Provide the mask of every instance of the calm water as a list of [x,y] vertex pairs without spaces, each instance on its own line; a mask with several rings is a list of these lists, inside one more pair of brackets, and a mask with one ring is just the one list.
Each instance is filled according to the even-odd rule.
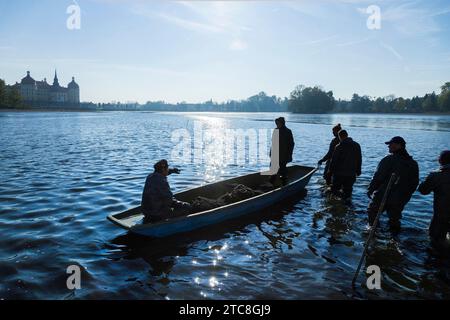
[[[421,176],[437,168],[436,158],[440,150],[450,148],[450,116],[338,115],[285,115],[296,140],[294,159],[301,164],[314,165],[327,149],[330,138],[330,124],[341,122],[363,149],[363,175],[357,180],[352,204],[347,206],[326,196],[320,172],[312,178],[307,193],[278,206],[243,219],[203,231],[163,240],[150,240],[129,236],[106,220],[106,216],[139,205],[143,183],[153,163],[160,158],[171,158],[171,131],[182,128],[192,129],[195,121],[201,121],[205,128],[250,128],[261,129],[273,127],[272,119],[280,114],[188,114],[112,112],[108,113],[0,113],[0,235],[0,299],[120,299],[247,299],[270,298],[280,299],[417,298],[450,298],[450,261],[430,251],[427,230],[432,212],[432,197],[415,194],[404,212],[403,231],[397,239],[391,239],[384,219],[367,264],[378,264],[383,271],[382,291],[370,291],[363,286],[366,276],[360,276],[357,290],[352,290],[350,283],[367,235],[365,209],[368,203],[365,190],[380,158],[386,154],[385,140],[400,133],[407,140],[410,153],[419,161]],[[263,165],[223,165],[213,157],[207,157],[202,165],[184,165],[182,173],[168,178],[174,191],[254,171]],[[82,289],[73,293],[66,288],[66,267],[75,263],[83,268]]]

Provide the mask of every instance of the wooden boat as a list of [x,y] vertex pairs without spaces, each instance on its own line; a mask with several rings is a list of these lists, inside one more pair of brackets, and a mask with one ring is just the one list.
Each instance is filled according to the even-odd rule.
[[[288,167],[288,182],[283,187],[280,182],[277,187],[265,193],[234,203],[209,210],[155,223],[142,224],[143,215],[139,206],[121,213],[108,216],[108,219],[115,224],[131,232],[146,236],[158,238],[195,230],[201,228],[220,223],[224,221],[238,217],[263,209],[294,195],[305,188],[317,168],[295,165]],[[217,198],[232,190],[232,185],[241,184],[252,188],[256,188],[261,185],[268,182],[269,177],[258,172],[205,185],[196,188],[185,190],[174,195],[175,198],[181,201],[190,202],[198,196],[202,196],[210,198]]]

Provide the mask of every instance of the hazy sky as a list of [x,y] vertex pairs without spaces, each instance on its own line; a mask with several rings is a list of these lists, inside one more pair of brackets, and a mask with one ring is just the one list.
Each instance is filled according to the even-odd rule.
[[[376,96],[394,95],[407,97],[437,90],[446,81],[450,81],[450,1],[405,1],[399,0],[371,1],[346,0],[276,1],[209,1],[77,0],[81,10],[81,30],[68,30],[66,8],[75,2],[63,0],[1,0],[0,5],[0,77],[10,84],[20,80],[29,69],[34,79],[52,81],[55,67],[58,69],[60,83],[66,85],[74,75],[81,88],[81,100],[95,102],[164,100],[169,102],[242,99],[262,91],[284,97],[298,84],[319,85],[334,92],[335,98],[349,98],[354,92]],[[369,5],[377,5],[381,10],[381,29],[370,30],[365,23],[369,17],[365,10]]]

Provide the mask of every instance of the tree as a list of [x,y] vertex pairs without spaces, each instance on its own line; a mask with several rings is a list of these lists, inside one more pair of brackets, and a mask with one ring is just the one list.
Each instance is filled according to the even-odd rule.
[[450,91],[450,82],[446,82],[445,84],[441,86],[441,93],[445,93]]
[[417,96],[416,96],[411,99],[408,99],[408,101],[406,111],[412,113],[418,113],[422,112],[423,109],[422,108],[423,98],[421,98]]
[[289,111],[296,113],[326,113],[332,111],[335,104],[335,100],[333,96],[333,92],[331,91],[326,92],[317,86],[313,87],[307,87],[300,85],[291,93],[288,107]]
[[15,108],[22,107],[22,100],[19,91],[14,87],[10,87],[6,86],[5,81],[0,79],[0,108]]
[[438,98],[438,105],[439,111],[446,112],[450,112],[450,82],[446,82],[442,87],[441,85],[441,92]]
[[357,93],[353,94],[352,98],[350,102],[351,103],[350,110],[348,111],[353,112],[360,113],[367,112],[370,110],[372,102],[368,96],[359,96]]
[[395,112],[401,113],[402,112],[406,112],[407,105],[407,101],[403,98],[401,97],[394,100],[393,103],[392,111]]
[[7,107],[7,90],[6,85],[4,80],[0,79],[0,108],[4,108]]
[[429,112],[438,111],[438,108],[437,97],[435,93],[436,92],[434,92],[430,94],[426,94],[423,99],[422,106],[423,111],[425,112]]
[[19,92],[16,88],[11,88],[13,89],[9,90],[7,97],[8,106],[14,108],[19,108],[24,106],[22,102],[21,96]]
[[371,111],[377,113],[385,113],[389,112],[388,104],[384,98],[378,97],[372,104]]

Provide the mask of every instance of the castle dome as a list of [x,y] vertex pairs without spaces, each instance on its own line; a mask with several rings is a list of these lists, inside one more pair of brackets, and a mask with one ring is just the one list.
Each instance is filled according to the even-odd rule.
[[27,76],[22,79],[21,82],[22,85],[35,85],[35,81],[30,75],[30,71],[27,71]]
[[79,85],[75,82],[75,78],[73,77],[72,76],[72,80],[68,85],[68,89],[79,89]]

